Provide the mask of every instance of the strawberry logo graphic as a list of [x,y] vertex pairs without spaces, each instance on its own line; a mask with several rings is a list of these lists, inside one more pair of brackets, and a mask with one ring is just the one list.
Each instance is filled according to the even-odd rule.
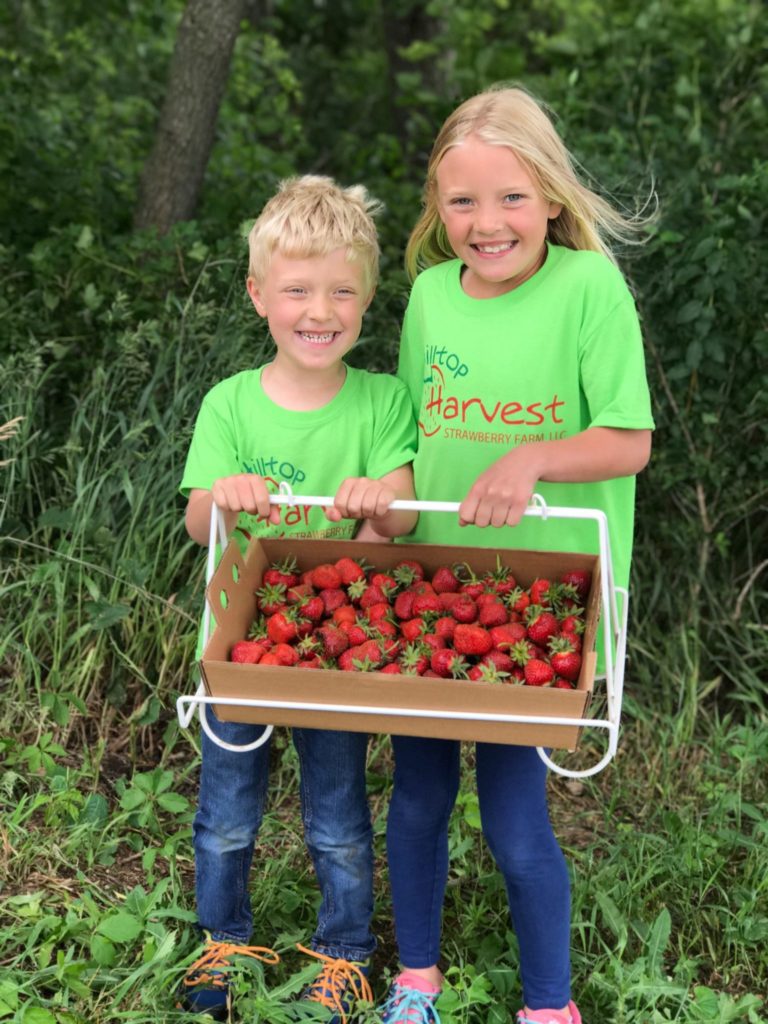
[[439,407],[439,400],[442,395],[445,383],[445,379],[442,370],[435,364],[431,364],[430,373],[424,380],[427,401],[423,404],[426,410],[423,420],[419,418],[418,427],[425,437],[431,437],[438,433],[441,428],[441,423],[436,411]]

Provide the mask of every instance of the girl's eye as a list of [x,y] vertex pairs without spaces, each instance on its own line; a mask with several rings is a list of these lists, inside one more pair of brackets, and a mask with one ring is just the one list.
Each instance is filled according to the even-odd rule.
[[510,193],[505,196],[505,201],[510,202],[516,202],[524,198],[520,193]]
[[450,204],[456,206],[466,206],[470,204],[471,200],[467,197],[456,197],[450,200]]

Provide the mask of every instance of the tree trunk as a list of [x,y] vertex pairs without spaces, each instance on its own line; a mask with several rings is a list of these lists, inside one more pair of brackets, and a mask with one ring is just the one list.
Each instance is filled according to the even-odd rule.
[[152,149],[141,176],[138,202],[134,217],[135,228],[155,227],[164,234],[175,223],[191,218],[194,214],[213,142],[220,104],[227,82],[232,53],[241,22],[249,7],[248,0],[189,0],[180,24],[170,67],[167,88]]

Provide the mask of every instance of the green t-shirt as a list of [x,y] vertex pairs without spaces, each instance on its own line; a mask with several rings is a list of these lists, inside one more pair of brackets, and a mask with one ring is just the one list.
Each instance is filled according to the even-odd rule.
[[[416,444],[416,429],[406,387],[392,375],[370,373],[347,366],[346,378],[337,395],[326,406],[310,411],[290,411],[272,402],[261,387],[262,368],[244,371],[219,383],[206,395],[197,418],[180,489],[186,497],[194,487],[209,490],[217,478],[251,471],[266,479],[270,492],[277,492],[280,481],[287,481],[295,495],[334,495],[342,481],[349,476],[381,477],[413,460]],[[282,509],[282,523],[276,527],[252,515],[240,514],[235,532],[242,549],[253,535],[265,537],[296,536],[306,538],[352,536],[357,525],[352,519],[331,524],[320,507],[299,505]]]
[[[633,299],[620,272],[607,258],[597,253],[550,246],[543,268],[519,287],[494,299],[474,299],[464,292],[460,284],[461,261],[442,262],[420,274],[414,284],[404,322],[398,374],[408,386],[419,427],[419,447],[414,463],[416,493],[421,500],[461,501],[481,472],[512,448],[531,441],[561,439],[595,426],[634,429],[653,428],[640,331]],[[591,552],[599,550],[595,521],[526,518],[515,528],[460,527],[454,513],[422,513],[410,541],[476,546]],[[550,505],[599,508],[607,514],[616,584],[627,585],[633,533],[635,478],[627,477],[596,483],[539,483],[536,489]]]

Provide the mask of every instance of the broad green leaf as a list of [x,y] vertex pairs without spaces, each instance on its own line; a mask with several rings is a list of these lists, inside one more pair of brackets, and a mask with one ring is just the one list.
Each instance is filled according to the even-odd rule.
[[158,805],[163,809],[172,813],[181,813],[189,809],[189,802],[184,796],[174,793],[162,793],[157,800]]
[[663,961],[663,955],[666,949],[671,931],[671,915],[666,907],[659,912],[652,926],[647,942],[649,963],[657,970],[661,970]]
[[114,944],[109,939],[102,935],[96,934],[91,938],[90,949],[92,958],[102,967],[108,967],[114,964],[116,956],[116,949]]
[[45,1009],[37,1007],[28,1007],[24,1012],[22,1019],[22,1024],[57,1024],[55,1016],[49,1011]]
[[140,933],[142,929],[142,924],[137,918],[125,912],[120,911],[102,920],[97,928],[97,932],[116,943],[128,943],[133,941]]

